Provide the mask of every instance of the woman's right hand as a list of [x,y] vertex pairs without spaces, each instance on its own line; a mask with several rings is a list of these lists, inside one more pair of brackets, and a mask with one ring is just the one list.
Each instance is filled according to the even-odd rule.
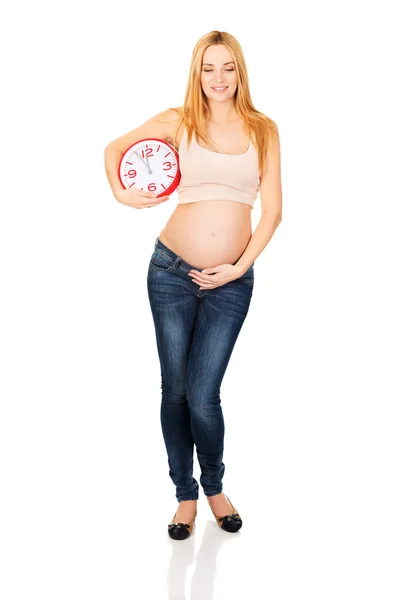
[[140,209],[143,208],[149,208],[158,205],[171,198],[168,194],[161,197],[156,197],[155,193],[137,189],[135,188],[127,188],[119,191],[115,194],[116,200],[122,204]]

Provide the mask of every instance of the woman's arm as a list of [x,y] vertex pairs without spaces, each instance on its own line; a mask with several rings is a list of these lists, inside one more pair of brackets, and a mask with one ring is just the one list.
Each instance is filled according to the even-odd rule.
[[152,117],[137,128],[115,139],[106,146],[104,152],[104,161],[106,174],[113,193],[117,200],[117,193],[124,189],[119,180],[118,171],[119,163],[125,150],[133,144],[141,139],[150,138],[156,138],[166,140],[173,138],[177,124],[178,117],[176,111],[169,109]]
[[242,255],[237,262],[235,266],[240,267],[243,274],[262,252],[271,239],[282,219],[282,193],[280,143],[278,136],[272,136],[268,146],[263,172],[260,182],[261,216],[259,222]]
[[263,216],[267,215],[274,219],[281,220],[282,216],[282,193],[281,170],[281,162],[280,143],[279,136],[273,134],[270,138],[265,159],[263,173],[260,179],[260,188],[261,210]]

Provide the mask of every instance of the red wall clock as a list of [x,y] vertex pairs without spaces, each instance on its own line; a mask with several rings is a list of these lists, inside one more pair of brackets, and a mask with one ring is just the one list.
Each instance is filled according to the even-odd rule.
[[178,186],[181,176],[179,168],[179,157],[177,152],[171,145],[164,141],[156,138],[147,138],[138,141],[131,145],[123,154],[120,161],[118,171],[119,179],[124,188],[128,188],[135,187],[139,189],[151,192],[156,192],[158,197],[171,194]]

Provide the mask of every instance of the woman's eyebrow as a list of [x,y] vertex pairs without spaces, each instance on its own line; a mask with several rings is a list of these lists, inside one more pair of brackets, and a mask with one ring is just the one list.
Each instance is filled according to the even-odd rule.
[[[209,63],[203,63],[203,66],[207,65],[208,66],[214,66],[213,64]],[[223,65],[234,64],[234,61],[232,61],[224,63],[225,64]]]

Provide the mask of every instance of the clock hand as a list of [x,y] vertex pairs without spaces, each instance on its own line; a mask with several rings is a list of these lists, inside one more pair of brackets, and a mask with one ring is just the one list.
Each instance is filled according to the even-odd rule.
[[137,156],[143,163],[147,168],[150,175],[152,172],[149,167],[148,162],[148,158],[146,163],[144,160],[139,154],[137,150],[134,150],[134,152]]
[[150,166],[148,159],[148,157],[146,157],[147,167],[149,171],[149,174],[152,174],[153,173]]

